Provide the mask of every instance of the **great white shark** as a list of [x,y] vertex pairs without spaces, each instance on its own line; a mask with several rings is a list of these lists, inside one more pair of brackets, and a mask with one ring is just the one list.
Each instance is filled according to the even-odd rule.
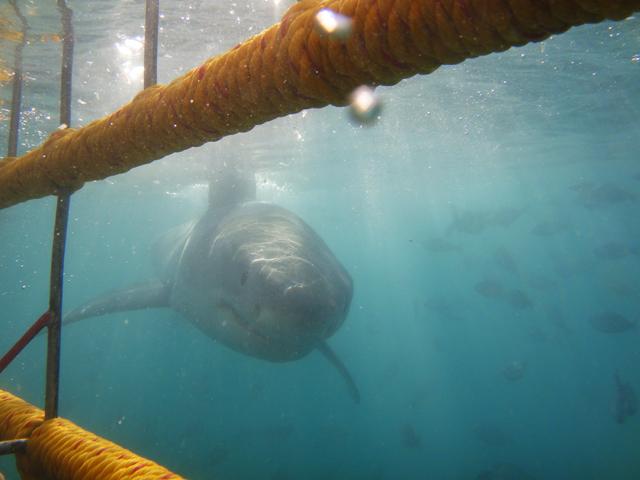
[[170,230],[155,243],[153,256],[158,278],[103,295],[67,313],[64,317],[64,324],[121,311],[154,308],[169,308],[179,313],[204,334],[240,353],[273,362],[293,361],[304,357],[314,350],[321,352],[343,377],[354,401],[360,402],[359,391],[349,371],[326,342],[335,333],[347,317],[353,293],[353,283],[349,274],[317,233],[297,215],[278,205],[255,200],[255,176],[228,167],[222,174],[213,178],[210,184],[208,209],[200,219]]

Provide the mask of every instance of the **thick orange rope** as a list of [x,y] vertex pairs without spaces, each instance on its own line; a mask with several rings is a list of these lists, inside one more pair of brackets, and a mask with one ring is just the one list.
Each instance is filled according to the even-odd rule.
[[154,463],[108,441],[83,430],[71,422],[60,418],[43,421],[43,411],[0,389],[0,440],[8,440],[20,438],[28,438],[27,451],[16,455],[18,469],[23,480],[180,480],[181,477]]
[[44,414],[41,410],[5,391],[0,390],[0,441],[11,440],[28,437],[36,427],[42,424],[44,418]]
[[[78,189],[87,181],[105,178],[181,150],[252,128],[271,119],[312,107],[346,104],[349,93],[358,85],[390,85],[419,73],[430,73],[441,65],[458,63],[466,59],[543,39],[577,25],[609,19],[620,20],[640,9],[640,0],[303,0],[289,9],[280,22],[223,55],[213,58],[166,86],[157,85],[144,91],[119,110],[82,128],[56,131],[44,144],[21,157],[0,160],[0,208],[55,193],[62,189]],[[314,17],[320,8],[328,8],[353,18],[353,33],[344,41],[323,36],[315,26]]]

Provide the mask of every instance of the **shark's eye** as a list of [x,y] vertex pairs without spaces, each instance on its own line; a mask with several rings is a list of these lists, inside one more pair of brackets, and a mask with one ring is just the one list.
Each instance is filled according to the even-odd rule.
[[244,270],[241,276],[240,281],[241,286],[244,286],[246,283],[248,276],[248,272]]

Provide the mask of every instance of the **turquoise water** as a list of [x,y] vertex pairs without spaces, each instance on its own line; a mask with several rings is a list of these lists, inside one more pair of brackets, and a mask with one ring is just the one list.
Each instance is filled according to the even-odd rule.
[[[640,320],[640,160],[640,62],[640,17],[621,22],[582,27],[540,43],[448,67],[379,91],[383,104],[381,120],[370,129],[351,125],[344,109],[309,110],[85,187],[73,196],[65,281],[65,304],[69,309],[102,292],[154,276],[149,251],[154,240],[168,228],[199,216],[206,209],[206,170],[212,159],[249,162],[258,174],[258,198],[283,205],[301,216],[322,236],[353,277],[355,292],[348,319],[330,342],[351,371],[362,392],[362,404],[352,404],[338,375],[317,352],[290,364],[273,364],[239,355],[205,337],[171,311],[155,310],[117,314],[76,324],[64,330],[60,414],[191,479],[475,479],[640,479],[640,415],[615,422],[616,374],[640,392],[640,345],[637,326],[621,333],[604,333],[593,326],[598,315],[617,313],[632,323]],[[135,2],[74,4],[77,43],[74,71],[74,123],[81,126],[127,102],[141,87],[139,73],[143,9]],[[0,351],[4,351],[46,309],[53,200],[44,198],[0,211]],[[276,21],[286,5],[257,1],[223,7],[203,1],[163,6],[158,80],[164,83]],[[57,124],[59,43],[34,41],[25,51],[26,83],[21,153],[35,147]],[[38,338],[0,377],[0,387],[42,406],[44,378],[44,339]],[[35,36],[59,31],[57,11],[22,1]],[[0,86],[2,119],[6,115],[11,86]],[[0,458],[0,471],[16,479],[10,458]],[[6,145],[8,121],[0,120],[0,145]],[[9,58],[12,44],[1,45]]]

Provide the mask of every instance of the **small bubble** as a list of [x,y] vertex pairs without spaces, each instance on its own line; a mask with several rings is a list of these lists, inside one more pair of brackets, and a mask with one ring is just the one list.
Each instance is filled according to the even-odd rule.
[[373,89],[367,86],[360,86],[354,90],[350,96],[350,112],[351,116],[357,123],[370,125],[376,122],[379,118],[382,106],[379,98]]
[[331,10],[327,8],[323,8],[316,14],[315,18],[316,24],[322,33],[326,34],[331,38],[344,40],[349,37],[352,27],[352,22],[351,18]]

